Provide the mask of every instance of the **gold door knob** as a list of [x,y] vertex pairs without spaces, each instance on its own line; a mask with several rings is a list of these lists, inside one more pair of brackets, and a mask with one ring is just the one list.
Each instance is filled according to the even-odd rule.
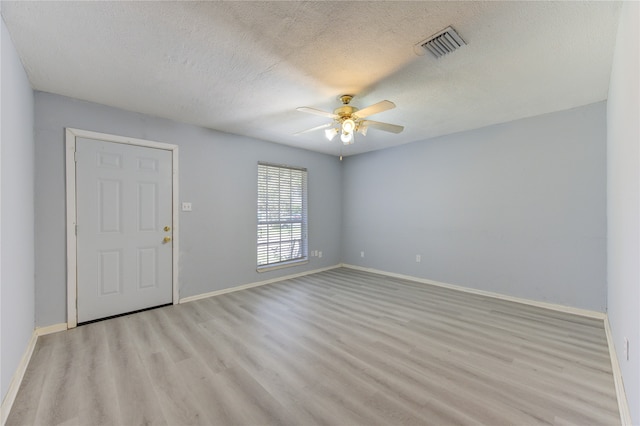
[[167,236],[163,238],[163,243],[167,243],[171,241],[171,237]]
[[169,231],[172,229],[168,226],[165,226],[164,229],[164,231],[168,232]]

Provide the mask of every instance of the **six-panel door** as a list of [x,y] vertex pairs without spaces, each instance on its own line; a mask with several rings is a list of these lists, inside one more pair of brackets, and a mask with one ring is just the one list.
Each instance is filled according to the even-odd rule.
[[76,142],[77,251],[77,296],[78,322],[83,322],[164,304],[172,302],[172,160],[171,151],[83,138],[78,138]]

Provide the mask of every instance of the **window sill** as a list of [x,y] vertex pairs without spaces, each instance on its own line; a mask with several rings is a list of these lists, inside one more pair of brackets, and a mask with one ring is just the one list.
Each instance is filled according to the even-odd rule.
[[257,267],[256,271],[260,273],[265,272],[296,266],[297,266],[309,263],[308,258],[297,260],[275,264],[262,266],[261,267]]

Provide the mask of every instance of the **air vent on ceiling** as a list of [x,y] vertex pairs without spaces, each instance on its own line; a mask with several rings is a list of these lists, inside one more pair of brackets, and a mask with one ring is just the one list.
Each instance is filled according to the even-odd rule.
[[437,59],[467,44],[465,42],[451,26],[448,27],[416,45],[418,47],[432,53]]

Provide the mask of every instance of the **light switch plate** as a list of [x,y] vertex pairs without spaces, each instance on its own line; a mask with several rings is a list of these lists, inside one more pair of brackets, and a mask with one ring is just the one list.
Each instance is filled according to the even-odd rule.
[[188,212],[186,211],[192,211],[192,203],[190,202],[183,202],[182,205],[182,211]]

